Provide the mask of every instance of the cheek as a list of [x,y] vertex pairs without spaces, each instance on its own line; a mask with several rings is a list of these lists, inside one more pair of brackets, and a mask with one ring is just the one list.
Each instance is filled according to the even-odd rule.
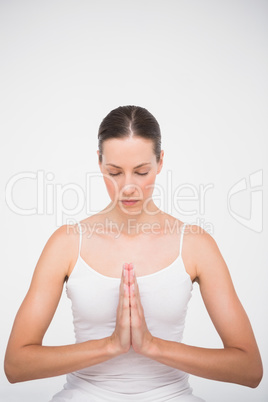
[[155,181],[155,176],[151,177],[149,177],[144,181],[142,185],[142,189],[144,193],[145,194],[149,194],[153,193]]
[[104,178],[104,181],[108,192],[111,197],[115,196],[118,192],[118,190],[117,183],[107,178]]

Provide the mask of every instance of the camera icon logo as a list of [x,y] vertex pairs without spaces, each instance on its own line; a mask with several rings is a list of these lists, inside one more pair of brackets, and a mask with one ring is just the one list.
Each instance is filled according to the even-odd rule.
[[[249,186],[247,183],[246,178],[243,178],[233,185],[229,191],[227,196],[227,200],[228,210],[231,216],[238,222],[249,229],[259,233],[263,231],[263,192],[262,188],[263,184],[263,170],[261,169],[249,175]],[[231,199],[236,195],[242,191],[245,192],[244,197],[250,197],[250,209],[249,218],[239,214],[232,209],[231,204]]]

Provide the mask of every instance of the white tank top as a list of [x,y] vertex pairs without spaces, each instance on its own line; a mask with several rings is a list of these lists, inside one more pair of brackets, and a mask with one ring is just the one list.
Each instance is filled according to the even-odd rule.
[[[174,401],[183,402],[195,402],[204,400],[194,396],[188,382],[189,375],[184,372],[138,354],[130,346],[130,350],[126,353],[106,361],[66,375],[67,381],[62,391],[55,395],[51,401],[56,402],[74,401],[79,402],[127,401],[156,402]],[[119,296],[119,286],[121,279],[106,276],[96,271],[85,262],[80,255],[82,238],[82,232],[80,223],[78,223],[80,235],[78,259],[66,285],[66,292],[72,303],[73,320],[76,343],[103,338],[111,335],[114,330]],[[137,280],[147,326],[152,335],[167,340],[181,342],[183,333],[188,303],[190,299],[193,286],[191,279],[185,268],[181,255],[185,223],[181,230],[179,255],[170,265],[152,274],[137,276]]]

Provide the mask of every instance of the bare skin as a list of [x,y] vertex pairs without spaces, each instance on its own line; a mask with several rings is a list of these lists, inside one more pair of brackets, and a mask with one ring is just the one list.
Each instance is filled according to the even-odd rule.
[[[124,224],[119,239],[113,232],[102,234],[94,233],[88,238],[86,231],[83,235],[81,255],[85,262],[104,275],[121,278],[115,328],[111,336],[98,340],[91,340],[79,344],[51,347],[41,345],[43,338],[56,310],[66,277],[70,277],[77,260],[78,250],[78,234],[76,225],[70,228],[64,225],[55,231],[46,244],[37,264],[29,290],[17,314],[8,344],[5,361],[5,372],[10,382],[15,382],[61,375],[93,365],[128,352],[130,345],[138,353],[165,364],[201,377],[256,387],[262,378],[262,364],[259,352],[249,320],[237,296],[226,264],[214,239],[205,231],[194,225],[189,225],[185,231],[182,254],[185,267],[192,281],[198,281],[203,300],[213,323],[223,343],[223,349],[211,349],[195,347],[154,337],[148,330],[137,283],[137,277],[155,272],[166,267],[174,261],[178,254],[180,233],[164,233],[164,222],[177,223],[180,229],[183,223],[159,210],[153,202],[149,202],[150,210],[159,212],[153,216],[142,212],[138,213],[141,203],[131,209],[136,224],[149,222],[151,230],[154,222],[159,224],[157,233],[144,233],[132,228],[128,231],[124,229],[130,218],[130,214],[120,211],[120,204],[108,181],[107,188],[112,201],[116,200],[116,205],[110,212],[108,207],[102,212],[84,220],[82,224],[89,225],[95,222],[104,223],[107,217],[118,225]],[[117,181],[118,189],[126,189],[123,193],[123,200],[140,195],[132,185],[139,185],[144,195],[143,201],[149,199],[152,191],[146,190],[146,185],[154,184],[155,177],[161,170],[163,159],[157,164],[149,142],[130,140],[112,140],[105,150],[105,156],[101,169],[103,173],[109,172],[106,162],[115,161],[121,168]],[[150,166],[139,168],[141,173],[148,169],[148,176],[137,176],[137,170],[131,170],[141,161],[150,161]],[[125,269],[121,266],[127,262]]]

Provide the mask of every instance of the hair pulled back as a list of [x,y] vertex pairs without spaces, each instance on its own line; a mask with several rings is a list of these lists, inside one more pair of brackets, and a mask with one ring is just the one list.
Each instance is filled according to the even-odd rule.
[[153,144],[153,151],[156,156],[157,163],[160,159],[161,147],[161,133],[159,124],[155,118],[147,109],[137,106],[130,105],[126,106],[121,106],[111,111],[102,121],[99,128],[98,133],[99,162],[102,163],[103,144],[105,140],[116,138],[126,138],[131,136],[144,138],[152,140]]

